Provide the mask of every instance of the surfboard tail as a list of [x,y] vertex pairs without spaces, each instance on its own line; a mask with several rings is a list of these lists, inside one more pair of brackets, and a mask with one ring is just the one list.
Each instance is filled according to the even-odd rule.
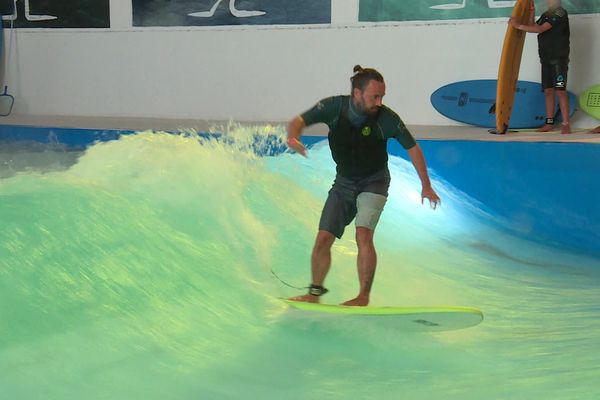
[[502,130],[493,129],[489,129],[488,132],[491,134],[499,135],[503,135],[507,133],[508,128],[507,127]]

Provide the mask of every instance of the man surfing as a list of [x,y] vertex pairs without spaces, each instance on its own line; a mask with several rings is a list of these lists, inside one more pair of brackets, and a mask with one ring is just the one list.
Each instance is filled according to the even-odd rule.
[[358,253],[357,262],[360,290],[356,297],[343,303],[349,306],[368,306],[377,258],[373,241],[374,231],[387,199],[390,177],[388,166],[387,139],[394,138],[406,149],[422,183],[421,200],[428,199],[433,210],[441,201],[431,185],[424,157],[421,149],[400,118],[394,111],[382,104],[386,89],[383,77],[378,71],[356,65],[351,80],[351,95],[330,97],[322,100],[309,110],[289,121],[287,143],[290,148],[306,157],[307,151],[300,139],[304,127],[323,122],[329,126],[329,144],[336,167],[336,177],[324,206],[319,223],[319,228],[311,258],[312,282],[306,295],[290,298],[292,300],[317,303],[322,295],[328,291],[323,285],[331,263],[331,248],[336,238],[341,238],[347,225],[355,219]]

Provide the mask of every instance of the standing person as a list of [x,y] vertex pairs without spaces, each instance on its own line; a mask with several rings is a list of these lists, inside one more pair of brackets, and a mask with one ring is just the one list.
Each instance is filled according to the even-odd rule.
[[346,301],[343,305],[368,306],[370,293],[376,267],[376,253],[373,242],[374,231],[387,199],[390,177],[388,166],[387,139],[395,137],[407,151],[422,183],[422,200],[427,198],[434,210],[441,200],[431,186],[424,157],[420,147],[397,114],[381,103],[385,93],[385,83],[382,75],[374,69],[356,66],[351,79],[351,95],[330,97],[322,100],[309,110],[289,121],[287,143],[290,148],[306,157],[307,151],[299,139],[304,128],[319,122],[327,124],[329,128],[329,144],[336,167],[336,177],[323,209],[311,258],[312,281],[307,294],[292,298],[292,300],[318,303],[320,296],[329,291],[322,286],[331,264],[331,248],[336,238],[341,238],[347,225],[355,218],[358,253],[357,262],[360,290],[356,298]]
[[561,0],[547,0],[548,8],[535,23],[533,14],[528,24],[519,24],[511,18],[508,22],[515,28],[526,32],[538,34],[538,47],[541,64],[542,84],[545,96],[547,118],[544,126],[537,131],[543,132],[553,131],[554,125],[555,93],[558,98],[563,122],[561,130],[562,135],[571,133],[569,122],[569,106],[568,95],[566,91],[570,48],[570,31],[568,13],[561,5]]

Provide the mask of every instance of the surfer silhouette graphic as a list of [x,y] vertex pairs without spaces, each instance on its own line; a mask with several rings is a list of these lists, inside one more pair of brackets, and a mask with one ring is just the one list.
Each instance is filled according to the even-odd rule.
[[[58,17],[50,15],[37,15],[31,14],[30,7],[30,0],[24,0],[24,6],[25,12],[24,10],[25,17],[27,21],[45,21],[54,20]],[[3,20],[14,21],[18,19],[17,4],[18,0],[13,0],[13,14],[1,16]]]
[[[229,10],[231,14],[235,17],[240,18],[260,16],[266,14],[266,12],[257,10],[238,10],[235,5],[235,0],[229,0]],[[209,18],[214,16],[216,10],[219,5],[224,0],[217,0],[214,4],[210,10],[198,12],[191,13],[187,14],[192,17],[205,18]]]
[[[512,0],[487,0],[487,6],[492,9],[499,8],[506,8],[515,6],[516,1]],[[462,9],[466,7],[466,0],[462,0],[462,3],[450,3],[431,6],[428,8],[439,10],[455,10]]]

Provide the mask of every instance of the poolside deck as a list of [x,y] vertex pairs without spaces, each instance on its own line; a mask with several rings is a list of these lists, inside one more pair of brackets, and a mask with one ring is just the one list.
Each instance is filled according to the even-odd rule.
[[[72,128],[115,130],[158,130],[171,131],[187,129],[194,129],[198,131],[205,131],[214,126],[225,126],[228,121],[214,121],[183,119],[96,117],[48,116],[28,116],[12,115],[0,118],[0,130],[2,125],[13,125],[43,127]],[[493,135],[488,133],[486,128],[475,127],[466,125],[441,126],[409,125],[409,129],[417,139],[434,140],[460,140],[534,142],[555,142],[600,143],[600,135],[589,134],[586,130],[574,128],[575,133],[568,135],[562,135],[558,132],[546,133],[539,133],[529,130],[509,133],[505,135]],[[306,135],[327,135],[327,128],[323,125],[317,125],[307,129]],[[238,121],[245,125],[269,124],[282,125],[286,123],[282,121]]]

